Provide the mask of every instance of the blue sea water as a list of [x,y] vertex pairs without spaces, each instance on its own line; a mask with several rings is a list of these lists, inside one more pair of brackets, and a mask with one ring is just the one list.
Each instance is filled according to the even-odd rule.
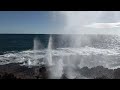
[[36,36],[40,36],[39,37],[42,43],[44,43],[44,46],[48,44],[45,43],[47,43],[49,36],[50,35],[44,35],[40,34],[42,35],[27,34],[0,34],[0,51],[1,53],[7,51],[19,51],[24,50],[33,49],[33,43],[34,45],[33,41]]
[[[0,53],[8,51],[20,51],[24,50],[33,49],[34,44],[33,40],[34,42],[35,37],[39,38],[40,41],[44,47],[45,48],[47,48],[48,42],[50,35],[51,34],[0,34]],[[54,47],[58,47],[60,42],[61,41],[57,38],[62,37],[62,35],[54,35],[56,34],[52,35],[52,36],[54,40]],[[61,42],[61,46],[64,46],[62,44]],[[67,47],[67,43],[66,41],[66,45]],[[64,45],[65,47],[65,44]]]
[[[70,35],[54,34],[53,36],[52,34],[53,40],[53,44],[54,48],[69,47],[78,47],[80,43],[80,47],[88,46],[98,48],[108,48],[108,46],[115,47],[116,45],[119,46],[120,44],[120,36],[110,35]],[[34,43],[34,41],[33,43],[35,37],[37,37],[41,40],[40,41],[44,47],[45,48],[47,48],[48,42],[50,35],[51,34],[0,34],[0,53],[2,53],[8,51],[19,51],[33,49]],[[76,45],[74,44],[79,43]],[[79,39],[78,41],[76,40]]]
[[[28,62],[28,64],[31,64],[31,62],[36,62],[35,65],[40,65],[35,61],[39,61],[41,62],[41,60],[49,58],[49,57],[46,56],[48,52],[47,50],[50,36],[52,36],[52,49],[50,53],[51,53],[53,60],[62,60],[66,61],[66,59],[70,58],[71,63],[73,63],[73,61],[82,61],[82,64],[80,64],[81,67],[88,66],[88,67],[92,67],[101,65],[105,67],[110,68],[118,67],[120,66],[119,61],[120,63],[120,36],[114,35],[92,35],[88,35],[62,34],[0,34],[0,63],[1,65],[11,63]],[[34,45],[35,47],[34,41],[36,37],[39,39],[43,49],[41,50],[37,50],[40,52],[34,52]]]

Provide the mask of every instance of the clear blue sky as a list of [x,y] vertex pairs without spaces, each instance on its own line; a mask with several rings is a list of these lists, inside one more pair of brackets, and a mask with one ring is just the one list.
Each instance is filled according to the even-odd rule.
[[61,29],[64,26],[61,16],[57,15],[56,16],[54,19],[53,14],[51,11],[0,11],[0,33],[34,33],[32,34],[36,33],[40,34],[47,33],[56,33],[57,31],[57,29]]

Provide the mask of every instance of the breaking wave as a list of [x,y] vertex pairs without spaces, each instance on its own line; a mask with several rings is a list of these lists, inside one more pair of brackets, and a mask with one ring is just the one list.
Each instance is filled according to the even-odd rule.
[[[90,68],[98,66],[103,66],[107,68],[112,69],[119,68],[120,66],[120,53],[119,49],[102,49],[90,47],[85,46],[87,47],[77,48],[60,48],[52,49],[51,53],[52,53],[53,64],[54,62],[55,64],[57,60],[63,60],[63,63],[65,66],[68,65],[68,61],[69,63],[69,65],[74,66],[81,68],[86,66]],[[29,50],[17,52],[8,52],[2,55],[0,55],[0,65],[2,65],[12,63],[20,63],[20,65],[31,66],[36,66],[45,65],[46,63],[46,58],[47,49],[43,49],[41,50]]]

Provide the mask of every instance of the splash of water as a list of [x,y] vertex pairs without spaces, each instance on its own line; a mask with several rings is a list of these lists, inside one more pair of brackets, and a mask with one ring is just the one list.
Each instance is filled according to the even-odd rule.
[[33,50],[39,50],[43,48],[43,47],[38,37],[35,37],[33,41]]
[[[35,37],[33,41],[33,46],[34,56],[34,60],[32,60],[30,64],[29,63],[29,67],[31,65],[36,65],[38,63],[37,56],[37,52],[41,50],[43,47],[39,38],[40,37]],[[29,59],[28,62],[30,62]]]
[[60,79],[62,76],[64,72],[63,71],[63,59],[58,59],[58,60],[55,65],[54,65],[50,67],[49,68],[49,72],[50,70],[49,74],[49,78],[52,79]]
[[47,55],[48,65],[51,66],[53,65],[52,60],[52,38],[51,34],[49,39],[48,46],[48,50]]
[[51,34],[49,40],[48,44],[47,57],[49,69],[49,78],[52,79],[60,79],[62,77],[63,73],[63,60],[64,59],[60,58],[61,59],[57,58],[57,62],[53,61],[53,54],[52,56],[53,52],[53,47],[52,49],[53,43],[52,37]]

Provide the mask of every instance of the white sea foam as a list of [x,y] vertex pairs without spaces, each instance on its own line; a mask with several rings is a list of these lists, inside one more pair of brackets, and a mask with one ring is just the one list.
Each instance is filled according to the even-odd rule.
[[[62,56],[63,58],[63,62],[67,61],[66,58],[68,56],[71,62],[73,57],[75,58],[73,59],[74,61],[76,56],[76,60],[80,60],[79,61],[83,60],[83,64],[84,63],[82,67],[86,66],[91,67],[98,66],[96,65],[101,65],[105,67],[110,68],[111,63],[112,64],[116,64],[114,63],[120,62],[120,58],[119,60],[120,55],[119,51],[114,49],[101,49],[90,47],[86,47],[82,48],[58,48],[54,50],[51,51],[52,57],[54,62],[57,58],[59,60]],[[36,53],[34,50],[30,50],[24,51],[13,53],[7,53],[3,55],[0,55],[0,63],[1,65],[11,63],[24,63],[25,65],[40,65],[44,63],[44,65],[46,61],[45,61],[47,50],[43,49],[45,50],[36,51]],[[29,64],[27,64],[28,61]],[[118,64],[117,67],[119,66]],[[80,59],[79,57],[80,55]],[[116,67],[115,65],[114,67]],[[26,64],[25,63],[26,61]]]

